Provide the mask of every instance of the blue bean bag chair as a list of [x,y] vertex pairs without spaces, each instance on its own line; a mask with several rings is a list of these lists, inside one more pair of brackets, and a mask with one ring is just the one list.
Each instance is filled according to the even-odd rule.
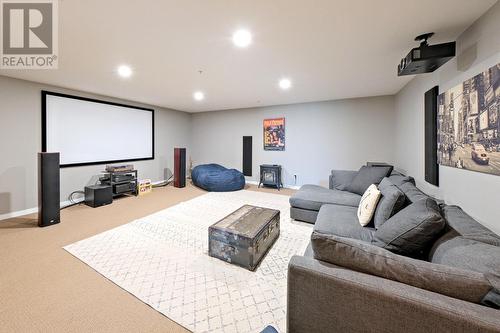
[[208,191],[219,192],[235,191],[243,189],[245,185],[245,179],[243,174],[239,171],[235,169],[229,169],[217,164],[206,164],[197,166],[192,170],[191,177],[194,184],[199,187]]

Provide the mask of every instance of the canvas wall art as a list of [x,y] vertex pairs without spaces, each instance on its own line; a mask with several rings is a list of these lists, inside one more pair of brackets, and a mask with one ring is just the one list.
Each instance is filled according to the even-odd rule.
[[439,164],[464,169],[486,173],[500,175],[500,141],[499,137],[500,125],[499,119],[500,97],[500,63],[492,67],[452,88],[438,96],[438,111],[437,136],[438,142],[437,151]]
[[264,150],[279,151],[285,151],[285,118],[283,118],[265,119],[263,123],[264,139]]

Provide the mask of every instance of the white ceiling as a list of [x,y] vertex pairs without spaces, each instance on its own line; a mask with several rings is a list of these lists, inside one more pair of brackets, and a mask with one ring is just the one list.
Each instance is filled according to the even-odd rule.
[[[491,0],[326,0],[319,1],[277,0],[203,0],[180,0],[176,1],[156,0],[60,0],[60,19],[59,70],[1,70],[0,74],[29,80],[191,112],[238,108],[392,94],[397,92],[412,78],[396,76],[396,67],[401,58],[417,43],[412,40],[416,35],[430,31],[437,32],[430,44],[453,40],[497,1]],[[238,28],[247,28],[253,32],[253,43],[248,49],[238,49],[231,43],[231,34]],[[133,76],[127,80],[118,77],[115,71],[118,64],[129,64],[134,70]],[[277,80],[285,76],[292,79],[293,87],[288,91],[280,91]],[[205,91],[206,99],[201,102],[194,101],[192,95],[195,90]]]

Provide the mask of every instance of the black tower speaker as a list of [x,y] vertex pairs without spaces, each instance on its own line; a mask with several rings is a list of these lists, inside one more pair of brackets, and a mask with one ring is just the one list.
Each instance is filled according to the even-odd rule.
[[60,176],[59,153],[38,153],[38,204],[39,208],[38,219],[38,226],[43,227],[52,225],[60,222]]
[[179,188],[187,186],[186,185],[186,148],[174,148],[174,186]]
[[437,100],[440,87],[436,86],[425,93],[425,180],[431,184],[439,187],[439,166],[437,160]]
[[252,136],[243,136],[243,174],[246,176],[252,176]]

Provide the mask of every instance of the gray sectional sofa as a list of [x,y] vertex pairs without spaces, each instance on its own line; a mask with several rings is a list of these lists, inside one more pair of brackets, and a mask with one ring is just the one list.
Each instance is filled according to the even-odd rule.
[[292,218],[314,224],[311,242],[303,256],[294,256],[288,264],[287,332],[500,332],[500,237],[467,215],[460,207],[445,205],[426,195],[416,187],[413,179],[393,171],[379,186],[394,186],[403,193],[404,201],[398,209],[385,217],[385,221],[366,227],[360,226],[356,214],[361,196],[345,190],[356,175],[357,171],[332,171],[329,189],[313,185],[305,185],[290,198]]

